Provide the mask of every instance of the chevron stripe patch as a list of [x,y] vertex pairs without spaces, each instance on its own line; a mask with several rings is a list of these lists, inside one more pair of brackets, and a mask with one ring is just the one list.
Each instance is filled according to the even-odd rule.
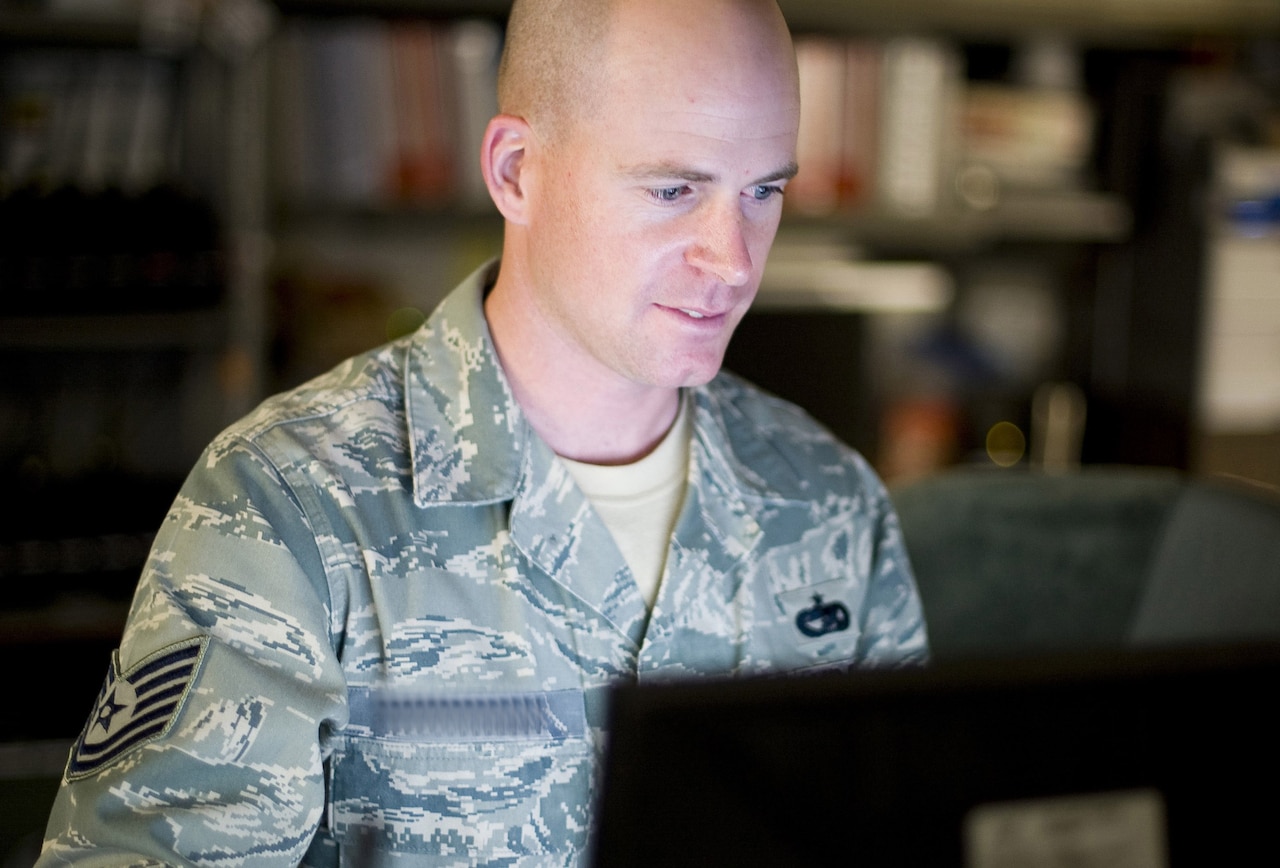
[[65,774],[68,782],[95,774],[118,760],[134,748],[160,737],[169,730],[183,704],[203,656],[206,640],[201,638],[171,646],[146,659],[123,675],[118,672],[118,651],[113,655],[112,664],[89,720],[73,747]]

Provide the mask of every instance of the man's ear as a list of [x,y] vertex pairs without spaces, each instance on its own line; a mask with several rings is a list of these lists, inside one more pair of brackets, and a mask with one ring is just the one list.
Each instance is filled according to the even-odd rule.
[[527,207],[526,192],[523,175],[527,151],[532,141],[531,129],[526,121],[513,115],[500,114],[491,119],[486,129],[482,144],[481,165],[483,176],[490,195],[499,211],[507,221],[519,224],[525,222]]

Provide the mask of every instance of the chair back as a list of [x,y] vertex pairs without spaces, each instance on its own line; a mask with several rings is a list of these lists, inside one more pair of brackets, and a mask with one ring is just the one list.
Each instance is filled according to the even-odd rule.
[[1091,467],[1060,475],[1018,470],[954,469],[891,490],[918,582],[934,659],[1121,647],[1126,642],[1161,533],[1185,485],[1183,474],[1168,469],[1121,466]]
[[1140,645],[1280,641],[1280,493],[1268,487],[1216,478],[1190,483],[1177,502],[1158,544],[1129,635],[1132,643]]

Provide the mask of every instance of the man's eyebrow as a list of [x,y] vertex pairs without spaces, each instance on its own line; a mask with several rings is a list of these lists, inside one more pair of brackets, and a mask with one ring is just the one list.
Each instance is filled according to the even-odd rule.
[[714,182],[718,178],[713,174],[696,170],[677,163],[657,162],[626,167],[622,168],[622,174],[633,179],[645,181],[659,179],[681,180],[700,183]]
[[[686,181],[692,183],[711,183],[718,180],[718,176],[674,163],[659,162],[626,167],[622,171],[625,176],[640,180],[668,179]],[[779,169],[751,182],[748,186],[752,186],[792,178],[798,173],[798,167],[795,162],[790,162]]]
[[788,180],[795,177],[799,170],[798,165],[793,161],[778,170],[763,177],[752,183],[763,184],[781,180]]

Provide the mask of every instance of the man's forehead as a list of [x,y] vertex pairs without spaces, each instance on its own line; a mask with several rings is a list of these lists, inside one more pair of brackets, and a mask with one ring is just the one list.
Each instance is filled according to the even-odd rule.
[[722,101],[704,111],[683,110],[671,105],[670,97],[658,96],[629,108],[621,102],[608,103],[596,124],[587,124],[582,131],[595,140],[593,147],[608,153],[615,170],[625,179],[645,181],[658,179],[683,180],[692,183],[729,183],[741,186],[790,178],[796,158],[798,112],[783,104],[762,103],[744,108],[739,101]]
[[[799,122],[799,111],[784,104],[763,104],[753,111],[684,111],[665,107],[660,99],[626,110],[620,103],[609,107],[604,114],[612,114],[614,120],[604,119],[594,132],[610,134],[620,165],[647,168],[669,163],[691,171],[717,171],[714,162],[729,157],[734,162],[748,161],[761,174],[783,169],[794,158]],[[714,165],[700,166],[699,159],[710,161]]]

